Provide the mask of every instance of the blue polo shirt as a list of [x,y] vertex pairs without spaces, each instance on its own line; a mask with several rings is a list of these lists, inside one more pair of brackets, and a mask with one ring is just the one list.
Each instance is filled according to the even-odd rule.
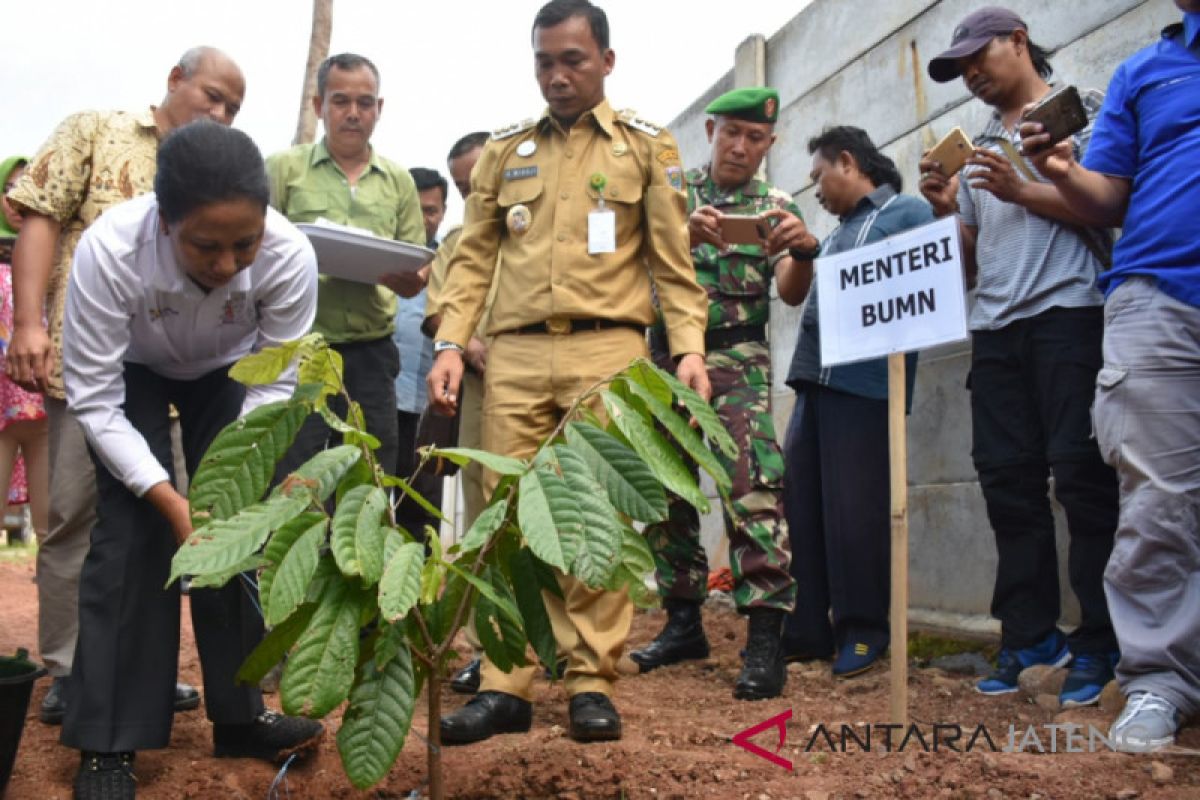
[[1099,285],[1108,294],[1129,276],[1152,276],[1163,293],[1194,306],[1200,306],[1200,236],[1196,235],[1200,212],[1200,13],[1186,13],[1183,24],[1166,28],[1160,41],[1141,50],[1119,65],[1112,79],[1083,164],[1094,171],[1132,180],[1132,190],[1122,236],[1114,248],[1113,268],[1100,276]]

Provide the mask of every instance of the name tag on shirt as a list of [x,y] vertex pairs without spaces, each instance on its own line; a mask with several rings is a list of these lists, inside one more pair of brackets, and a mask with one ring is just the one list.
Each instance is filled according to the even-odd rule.
[[503,179],[507,181],[512,180],[517,180],[534,177],[538,176],[538,167],[536,165],[523,167],[506,169],[503,175]]
[[615,213],[610,207],[592,210],[588,215],[588,254],[614,253],[616,248],[615,223]]

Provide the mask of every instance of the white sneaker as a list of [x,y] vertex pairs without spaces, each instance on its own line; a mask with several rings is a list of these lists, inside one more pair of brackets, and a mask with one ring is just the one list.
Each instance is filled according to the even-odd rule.
[[1149,692],[1134,692],[1129,695],[1124,709],[1110,730],[1109,737],[1120,752],[1141,753],[1150,752],[1172,744],[1181,722],[1181,715],[1174,705],[1164,698]]

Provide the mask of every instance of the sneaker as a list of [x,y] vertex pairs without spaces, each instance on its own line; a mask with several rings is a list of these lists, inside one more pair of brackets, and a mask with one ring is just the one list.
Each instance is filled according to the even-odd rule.
[[271,710],[264,710],[253,722],[246,724],[213,724],[214,757],[246,757],[257,758],[272,762],[278,762],[293,754],[306,752],[314,748],[323,734],[324,728],[321,723],[307,718],[286,716]]
[[1120,656],[1119,652],[1107,653],[1080,653],[1073,658],[1066,678],[1059,695],[1061,707],[1074,707],[1091,705],[1098,702],[1105,685],[1114,678],[1116,665]]
[[39,720],[44,723],[54,725],[62,724],[65,716],[67,705],[67,676],[59,676],[54,678],[40,706],[39,713]]
[[979,693],[987,695],[999,695],[1017,691],[1019,687],[1018,679],[1022,670],[1035,665],[1064,666],[1072,659],[1065,638],[1061,632],[1056,629],[1050,636],[1032,647],[1018,650],[1003,648],[998,657],[996,669],[988,676],[976,684],[976,689]]
[[134,752],[114,753],[102,753],[86,751],[82,753],[81,763],[74,782],[74,800],[135,800],[136,792],[136,778],[133,772]]
[[885,648],[879,645],[874,645],[863,642],[854,642],[841,648],[831,669],[832,675],[836,678],[848,678],[860,675],[870,670],[879,664],[884,652]]
[[1110,729],[1109,738],[1120,752],[1141,753],[1150,752],[1172,744],[1182,719],[1181,713],[1167,700],[1153,693],[1135,691],[1129,695],[1124,709]]

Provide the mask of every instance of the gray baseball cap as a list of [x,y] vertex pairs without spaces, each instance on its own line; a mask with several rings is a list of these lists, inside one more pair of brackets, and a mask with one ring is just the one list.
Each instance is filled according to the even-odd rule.
[[961,76],[958,59],[973,55],[983,49],[994,38],[1007,35],[1018,29],[1027,30],[1027,24],[1014,12],[1005,8],[994,6],[986,6],[965,17],[954,30],[950,48],[931,60],[928,66],[928,74],[935,82],[949,82]]

